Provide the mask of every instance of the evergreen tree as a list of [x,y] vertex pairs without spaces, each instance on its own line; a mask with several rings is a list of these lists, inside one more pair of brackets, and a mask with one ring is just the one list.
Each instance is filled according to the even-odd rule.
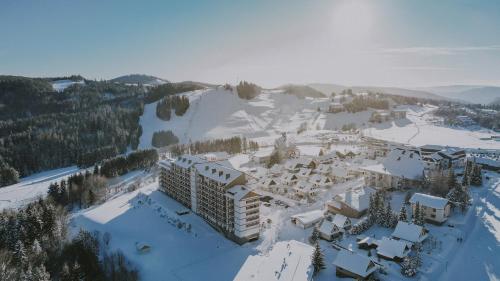
[[15,249],[13,255],[14,260],[13,258],[14,263],[18,266],[21,266],[26,265],[26,261],[28,260],[26,252],[24,246],[23,242],[20,240],[18,240],[16,244]]
[[476,186],[481,186],[482,184],[482,177],[481,166],[479,165],[474,165],[472,169],[472,173],[470,181],[470,184]]
[[311,235],[310,240],[311,244],[317,244],[319,239],[319,232],[317,228],[315,226],[314,228]]
[[325,268],[325,266],[324,257],[320,247],[319,243],[316,243],[314,251],[312,257],[313,270],[314,269],[313,275],[317,275],[319,272],[320,271]]
[[414,208],[413,212],[412,216],[413,214],[413,223],[415,224],[419,224],[420,214],[420,203],[417,201]]
[[35,267],[32,272],[33,272],[33,279],[31,280],[42,281],[49,281],[51,280],[50,275],[43,264],[40,265]]
[[404,203],[401,208],[398,216],[398,220],[400,221],[407,222],[407,214],[406,209]]
[[425,213],[423,209],[423,206],[420,205],[419,207],[419,211],[418,213],[419,215],[417,220],[417,224],[421,226],[424,226],[425,222]]

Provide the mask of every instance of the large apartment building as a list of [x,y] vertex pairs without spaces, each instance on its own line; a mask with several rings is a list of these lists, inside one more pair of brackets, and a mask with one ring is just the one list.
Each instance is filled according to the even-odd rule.
[[208,223],[234,241],[241,243],[258,238],[260,226],[260,204],[259,195],[245,186],[246,182],[245,174],[219,162],[212,162],[200,157],[191,155],[183,155],[172,161],[160,161],[161,170],[160,177],[160,190],[190,209],[197,214],[205,219]]

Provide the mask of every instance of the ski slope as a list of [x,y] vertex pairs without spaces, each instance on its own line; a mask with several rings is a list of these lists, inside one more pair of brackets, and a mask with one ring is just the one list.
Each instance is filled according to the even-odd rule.
[[[324,113],[330,102],[327,98],[316,99],[308,98],[302,99],[277,91],[266,90],[259,96],[249,101],[241,99],[233,92],[219,88],[215,89],[207,89],[184,93],[190,100],[190,107],[183,116],[177,116],[173,113],[171,120],[167,121],[160,120],[156,115],[156,102],[145,106],[144,113],[139,120],[144,131],[140,139],[139,149],[150,148],[152,136],[155,131],[170,130],[179,138],[181,143],[217,138],[225,138],[233,136],[243,136],[254,139],[270,144],[284,132],[295,134],[302,123],[306,123],[308,130],[326,129],[331,130],[340,129],[344,124],[353,123],[360,125],[367,122],[371,114],[370,110],[354,114],[346,113],[332,114]],[[319,107],[322,112],[317,112]]]

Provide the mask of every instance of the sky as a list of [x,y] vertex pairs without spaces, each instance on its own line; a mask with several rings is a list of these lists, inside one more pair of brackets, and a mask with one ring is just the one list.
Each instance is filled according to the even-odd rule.
[[500,85],[500,1],[470,0],[317,0],[272,0],[233,1],[229,0],[195,1],[140,1],[118,0],[56,1],[0,0],[0,74],[46,77],[79,74],[91,79],[109,79],[122,75],[134,73],[149,74],[173,81],[192,80],[213,83],[236,83],[241,80],[251,81],[265,87],[274,87],[289,83],[332,83],[346,85],[398,86],[411,87],[462,84]]

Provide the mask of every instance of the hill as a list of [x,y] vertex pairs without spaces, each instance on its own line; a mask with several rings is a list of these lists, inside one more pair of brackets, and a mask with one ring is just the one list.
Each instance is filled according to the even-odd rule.
[[164,79],[153,76],[141,74],[129,74],[131,75],[126,75],[115,78],[110,80],[112,82],[122,83],[127,84],[140,84],[138,83],[145,85],[159,85],[164,84],[169,82],[170,81]]
[[296,85],[288,84],[290,85],[285,85],[279,88],[280,89],[284,91],[284,93],[288,94],[293,95],[300,98],[310,97],[315,98],[322,98],[328,96],[323,93],[312,87],[304,85]]
[[328,96],[330,96],[332,92],[338,93],[345,89],[351,88],[354,92],[380,92],[388,94],[404,96],[438,100],[444,100],[448,98],[426,91],[394,87],[388,87],[366,86],[346,86],[335,84],[327,84],[315,83],[313,84],[309,84],[308,86]]
[[497,103],[500,99],[500,87],[492,86],[470,85],[451,85],[449,86],[445,86],[422,88],[428,91],[448,98],[460,100],[467,102],[484,104]]

